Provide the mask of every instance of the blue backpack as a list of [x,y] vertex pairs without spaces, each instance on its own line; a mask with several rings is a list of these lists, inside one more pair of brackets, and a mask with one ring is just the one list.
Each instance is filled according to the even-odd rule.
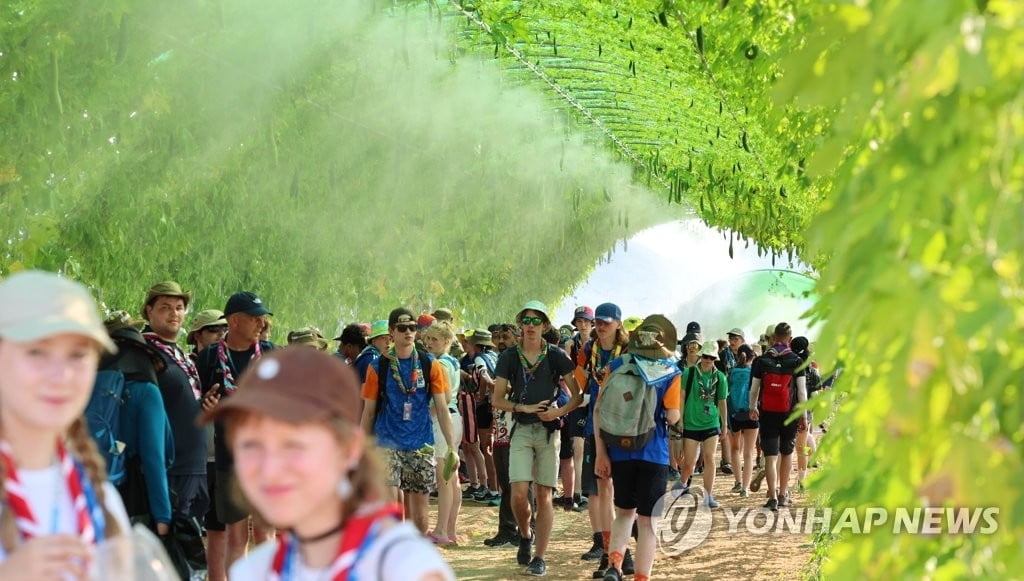
[[751,368],[749,367],[734,367],[730,370],[728,379],[729,387],[728,403],[730,410],[730,414],[749,410],[749,393],[751,381]]
[[114,370],[105,370],[97,373],[96,380],[88,403],[84,412],[89,431],[105,461],[109,481],[116,486],[124,482],[126,478],[126,445],[120,433],[120,412],[125,396],[125,379],[122,372]]

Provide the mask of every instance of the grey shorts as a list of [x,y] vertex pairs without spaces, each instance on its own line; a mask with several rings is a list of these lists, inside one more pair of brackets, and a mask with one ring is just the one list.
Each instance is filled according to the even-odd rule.
[[403,491],[414,493],[428,494],[436,486],[435,459],[432,451],[428,454],[424,454],[417,450],[409,451],[386,449],[385,452],[387,460],[388,472],[387,486],[398,486]]

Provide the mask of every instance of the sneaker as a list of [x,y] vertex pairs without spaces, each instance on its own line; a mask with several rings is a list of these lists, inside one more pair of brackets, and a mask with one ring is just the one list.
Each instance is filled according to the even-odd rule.
[[670,491],[673,498],[678,498],[688,493],[689,487],[681,482],[683,481],[677,480],[673,485]]
[[484,540],[483,542],[485,546],[494,547],[499,547],[508,545],[513,544],[514,539],[512,536],[499,533],[494,537]]
[[752,480],[749,487],[749,490],[755,492],[759,490],[761,486],[761,484],[765,477],[766,473],[764,469],[759,469],[757,473]]
[[546,563],[541,557],[534,557],[528,566],[525,572],[527,575],[536,576],[542,576],[546,575]]
[[763,507],[770,510],[770,511],[775,512],[778,510],[778,501],[774,498],[770,498]]
[[532,538],[530,539],[520,538],[518,551],[517,554],[517,563],[522,566],[529,565],[531,561],[532,545]]
[[674,468],[670,468],[668,472],[668,478],[670,481],[673,480],[678,480],[680,476],[681,475],[679,470]]
[[583,508],[584,509],[588,508],[589,500],[587,496],[582,496],[582,495],[577,499],[575,499],[577,504]]
[[492,500],[498,496],[487,488],[482,486],[482,490],[474,495],[473,501],[481,503],[488,503]]
[[735,482],[734,486],[732,487],[731,492],[737,493],[743,490],[742,485],[740,482]]
[[733,470],[731,464],[723,460],[720,464],[720,468],[724,474],[729,475],[733,474]]
[[603,577],[602,577],[604,581],[622,581],[623,578],[621,573],[617,570],[613,568],[608,568],[604,573]]
[[742,498],[746,498],[749,496],[749,492],[746,490],[741,488],[739,495]]
[[500,495],[496,495],[496,496],[489,501],[488,500],[487,506],[494,507],[499,507],[501,502],[501,498]]
[[473,500],[478,492],[480,492],[482,487],[478,486],[479,487],[475,487],[471,485],[463,492],[462,496],[463,500]]
[[705,497],[705,502],[708,507],[712,509],[718,508],[720,505],[710,494]]
[[603,579],[609,569],[609,557],[607,553],[602,553],[601,560],[597,569],[593,572],[592,577],[594,579]]
[[601,559],[604,553],[603,548],[603,539],[602,535],[599,531],[598,533],[593,533],[593,545],[588,551],[581,556],[581,560],[588,561],[597,560]]
[[[628,547],[623,558],[622,567],[621,571],[622,575],[633,575],[635,572],[634,561],[631,553]],[[615,571],[614,567],[611,570]]]
[[552,504],[555,506],[562,506],[563,508],[569,506],[572,502],[571,497],[560,496],[562,497],[557,497],[552,499]]
[[788,492],[778,494],[778,506],[781,507],[792,506],[792,501]]

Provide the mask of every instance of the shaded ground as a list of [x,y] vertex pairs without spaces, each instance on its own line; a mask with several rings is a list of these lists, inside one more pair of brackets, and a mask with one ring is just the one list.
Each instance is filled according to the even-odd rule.
[[[713,524],[707,539],[693,549],[677,557],[670,557],[658,551],[652,577],[659,579],[798,579],[811,555],[809,536],[805,534],[779,533],[754,534],[741,525],[736,533],[729,534],[725,509],[758,508],[765,504],[764,488],[744,499],[729,491],[733,484],[733,477],[719,473],[715,485],[715,497],[723,507],[714,511]],[[490,548],[481,543],[495,533],[498,509],[467,501],[461,513],[458,528],[459,546],[442,548],[444,554],[460,580],[523,579],[522,570],[515,562],[514,547]],[[556,509],[551,546],[546,557],[549,579],[590,579],[596,563],[583,561],[578,557],[590,547],[592,535],[586,512],[576,513]],[[804,506],[804,495],[794,492],[795,506]],[[436,518],[432,506],[431,523]]]

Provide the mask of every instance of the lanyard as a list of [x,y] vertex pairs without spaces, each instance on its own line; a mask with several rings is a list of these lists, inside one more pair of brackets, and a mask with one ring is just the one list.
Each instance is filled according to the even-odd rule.
[[516,347],[522,370],[524,383],[521,398],[521,403],[525,403],[527,389],[527,385],[533,380],[536,372],[540,367],[542,363],[546,360],[548,349],[545,345],[545,347],[532,365],[529,364],[520,345],[518,343]]

